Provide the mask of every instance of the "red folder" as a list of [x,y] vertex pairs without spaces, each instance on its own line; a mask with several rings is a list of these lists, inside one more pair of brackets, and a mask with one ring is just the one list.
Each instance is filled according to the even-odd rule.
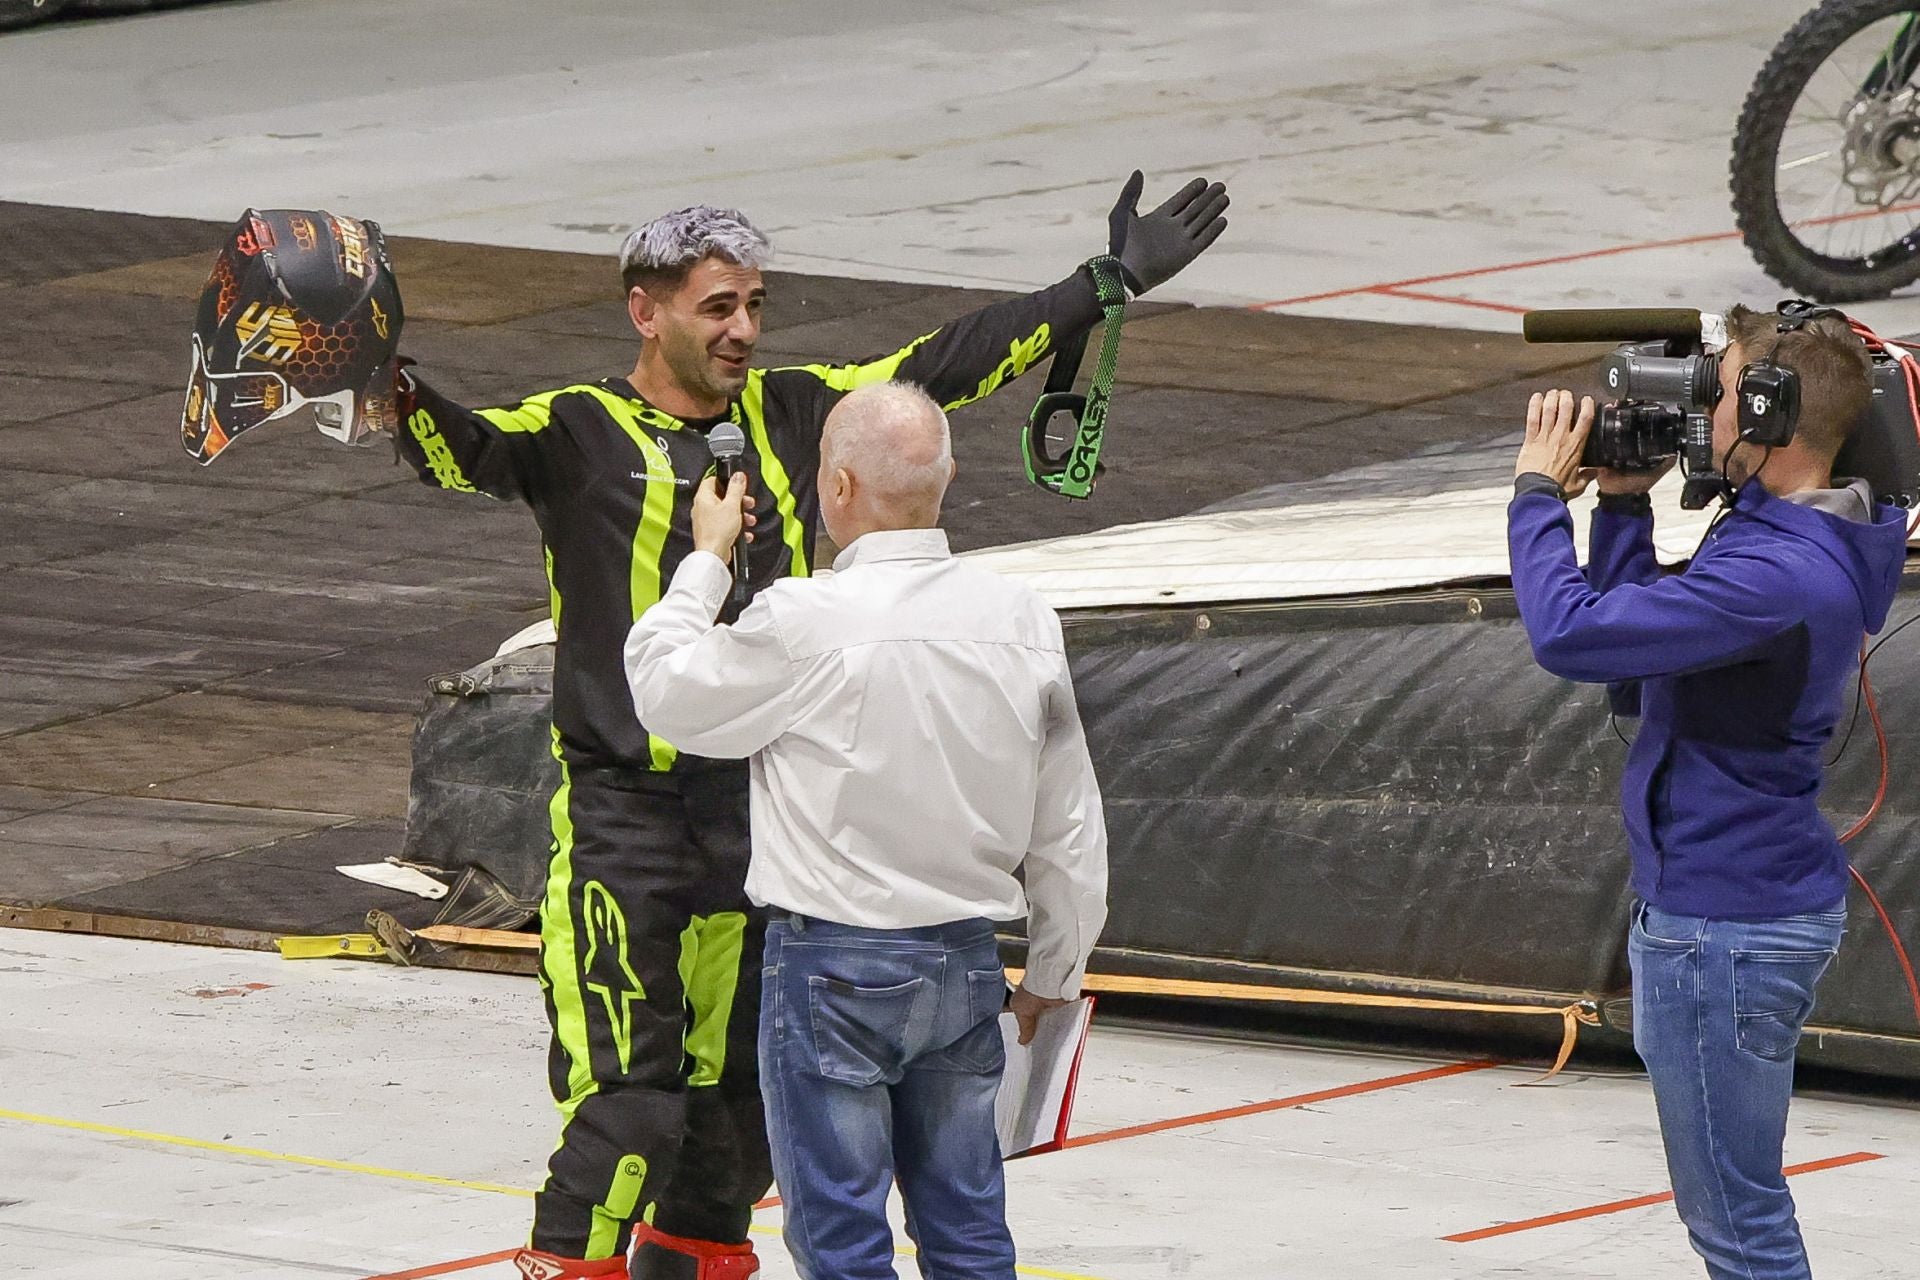
[[1042,1013],[1032,1043],[1019,1046],[1017,1021],[1011,1012],[1001,1014],[1000,1023],[1007,1059],[996,1104],[996,1124],[1005,1160],[1062,1149],[1065,1144],[1093,1011],[1093,998],[1084,997]]

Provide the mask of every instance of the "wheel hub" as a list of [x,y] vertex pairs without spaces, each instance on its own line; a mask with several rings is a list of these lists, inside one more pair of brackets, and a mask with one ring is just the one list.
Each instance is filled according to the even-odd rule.
[[1857,204],[1884,210],[1914,198],[1920,191],[1920,89],[1906,87],[1894,93],[1863,99],[1855,103],[1843,117],[1847,132],[1843,147],[1843,181],[1852,189]]

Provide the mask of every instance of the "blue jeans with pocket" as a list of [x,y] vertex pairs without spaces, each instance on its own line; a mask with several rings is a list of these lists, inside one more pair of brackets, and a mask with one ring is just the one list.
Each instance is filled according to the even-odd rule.
[[1004,1184],[994,1108],[1005,1058],[998,1021],[1007,990],[992,924],[980,918],[915,929],[873,931],[775,911],[766,936],[759,1046],[762,1088],[788,1247],[803,1280],[895,1280],[894,1243],[885,1208],[889,1191],[897,1180],[926,1280],[1013,1280],[1015,1255],[1005,1218]]
[[1651,1080],[1678,1213],[1712,1280],[1807,1280],[1811,1272],[1781,1165],[1797,1044],[1815,1002],[1815,988],[1845,936],[1845,902],[1833,910],[1764,920],[1729,920],[1676,914],[1642,903],[1634,908],[1629,940],[1633,985],[1633,1037]]

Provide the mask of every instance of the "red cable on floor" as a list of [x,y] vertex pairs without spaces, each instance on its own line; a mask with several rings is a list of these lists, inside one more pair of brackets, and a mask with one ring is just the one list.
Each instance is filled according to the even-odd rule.
[[[1880,753],[1880,777],[1876,794],[1867,812],[1840,837],[1843,844],[1850,841],[1864,829],[1878,813],[1885,799],[1890,779],[1890,757],[1884,726],[1867,670],[1863,651],[1861,670],[1862,694],[1866,703]],[[1849,865],[1850,874],[1867,896],[1881,923],[1894,950],[1914,1006],[1916,1019],[1920,1021],[1920,979],[1884,905],[1870,884],[1857,868]]]

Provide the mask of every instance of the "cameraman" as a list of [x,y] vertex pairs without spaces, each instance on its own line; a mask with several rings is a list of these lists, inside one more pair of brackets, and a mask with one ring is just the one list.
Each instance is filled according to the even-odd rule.
[[[1844,707],[1864,635],[1884,625],[1905,557],[1904,514],[1875,502],[1863,481],[1835,487],[1831,463],[1871,400],[1870,362],[1861,342],[1836,313],[1809,320],[1733,308],[1712,411],[1714,450],[1733,498],[1684,572],[1665,576],[1655,562],[1649,490],[1665,471],[1584,470],[1580,462],[1595,405],[1562,389],[1531,397],[1509,516],[1510,559],[1517,604],[1539,664],[1565,679],[1613,685],[1615,710],[1643,718],[1623,771],[1622,804],[1637,897],[1629,935],[1635,1045],[1651,1077],[1677,1210],[1711,1278],[1785,1280],[1811,1275],[1781,1163],[1796,1047],[1819,981],[1844,936],[1848,861],[1818,805],[1823,750]],[[1802,407],[1789,444],[1769,449],[1742,438],[1736,406],[1742,366],[1768,359],[1798,375]],[[1578,567],[1566,499],[1599,480],[1586,576]]]

